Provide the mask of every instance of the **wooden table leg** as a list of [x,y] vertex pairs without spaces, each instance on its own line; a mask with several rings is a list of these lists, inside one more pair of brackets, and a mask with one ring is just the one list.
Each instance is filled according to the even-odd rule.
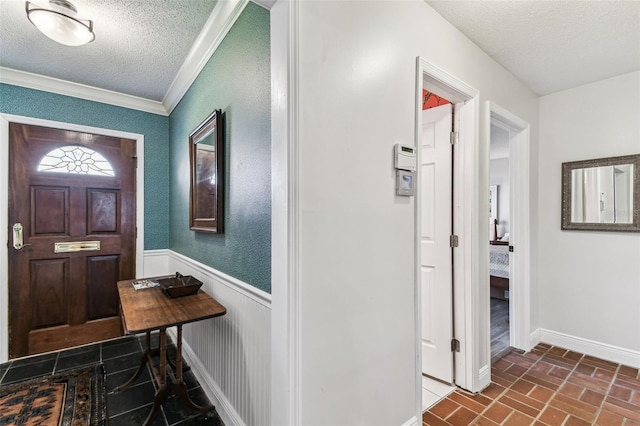
[[144,369],[149,361],[150,357],[154,355],[154,351],[151,349],[150,338],[150,332],[146,332],[146,343],[147,349],[142,353],[140,364],[137,370],[134,374],[128,381],[114,389],[114,392],[118,392],[122,390],[127,388],[137,381],[137,380],[141,375],[143,373]]
[[[177,325],[177,341],[176,345],[177,349],[176,360],[174,364],[169,356],[167,358],[167,362],[170,367],[176,372],[176,377],[177,381],[182,381],[182,375],[185,371],[189,371],[191,367],[187,366],[185,367],[182,361],[181,351],[182,343],[182,325]],[[180,354],[180,367],[178,367],[178,359],[177,354]]]
[[160,329],[159,334],[160,363],[160,369],[159,388],[162,388],[166,383],[166,371],[167,361],[166,338],[166,329]]
[[154,403],[151,411],[142,426],[147,426],[151,424],[160,410],[161,405],[169,396],[173,394],[172,389],[168,386],[166,381],[167,369],[166,333],[166,329],[159,329],[159,350],[160,356],[159,367],[159,371],[151,364],[153,377],[159,387],[154,397]]
[[182,325],[177,326],[176,359],[176,364],[175,368],[176,372],[176,379],[177,383],[183,383],[182,372]]
[[188,407],[198,412],[202,413],[206,413],[214,409],[213,405],[207,406],[201,406],[197,404],[189,397],[187,387],[185,383],[178,383],[171,385],[172,389],[172,393],[179,397],[182,402]]
[[175,379],[173,385],[173,392],[180,398],[183,403],[193,410],[203,413],[210,411],[213,407],[211,406],[200,406],[194,403],[189,397],[186,384],[184,382],[182,374],[183,363],[182,354],[182,325],[177,325],[176,360],[176,370]]
[[[154,365],[149,361],[152,369],[153,376],[158,386],[158,390],[154,397],[154,403],[151,411],[142,426],[147,426],[151,424],[160,410],[162,403],[169,397],[173,395],[177,396],[188,407],[200,413],[206,413],[213,409],[213,406],[201,406],[192,401],[188,394],[187,386],[184,382],[182,372],[183,365],[182,350],[182,325],[177,325],[176,359],[175,375],[171,367],[167,368],[167,352],[166,347],[167,343],[166,334],[166,329],[160,329],[160,335],[159,352],[160,356],[159,369],[156,369]],[[169,375],[170,381],[167,380],[167,374]]]
[[148,415],[143,424],[143,426],[147,426],[151,424],[160,410],[161,405],[172,393],[170,388],[165,385],[159,388],[155,395],[154,399],[154,403],[151,411]]

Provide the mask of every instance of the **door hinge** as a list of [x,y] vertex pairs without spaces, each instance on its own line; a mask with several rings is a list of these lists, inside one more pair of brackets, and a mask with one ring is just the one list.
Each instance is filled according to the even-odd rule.
[[450,238],[450,247],[453,248],[458,247],[459,245],[459,237],[456,235],[451,235]]
[[455,131],[452,131],[450,134],[450,141],[451,145],[456,145],[459,141],[459,132]]
[[454,338],[454,339],[451,340],[451,351],[454,352],[460,352],[460,341]]
[[134,160],[134,166],[137,170],[138,166],[138,158],[139,157],[135,156],[131,158]]
[[508,251],[510,252],[514,252],[514,246],[509,245],[511,246],[508,247]]

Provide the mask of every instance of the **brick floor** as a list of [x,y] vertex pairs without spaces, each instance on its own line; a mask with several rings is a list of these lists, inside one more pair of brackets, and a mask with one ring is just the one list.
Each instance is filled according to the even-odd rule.
[[514,350],[492,365],[492,384],[479,394],[472,394],[459,389],[441,401],[423,414],[423,425],[513,425],[517,426],[530,425],[566,426],[577,425],[622,426],[640,426],[640,371],[635,368],[624,366],[547,344],[539,344],[530,353]]

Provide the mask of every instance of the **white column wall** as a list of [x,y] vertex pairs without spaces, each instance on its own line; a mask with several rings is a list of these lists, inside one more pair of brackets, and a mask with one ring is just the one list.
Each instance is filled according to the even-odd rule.
[[[532,170],[536,170],[537,97],[422,1],[417,0],[400,2],[308,1],[299,2],[299,179],[296,190],[300,194],[299,217],[300,407],[301,424],[347,425],[356,424],[378,425],[403,424],[415,415],[414,230],[414,198],[395,197],[395,175],[393,167],[393,144],[414,144],[415,62],[418,55],[481,91],[481,99],[493,100],[532,124]],[[488,187],[488,141],[480,141],[478,164],[478,189]],[[484,217],[481,228],[487,230],[480,238],[485,246],[489,231]],[[533,200],[537,192],[532,188]]]

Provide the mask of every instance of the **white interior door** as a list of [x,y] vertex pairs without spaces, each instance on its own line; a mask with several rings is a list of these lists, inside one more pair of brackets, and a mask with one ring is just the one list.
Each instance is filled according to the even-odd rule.
[[452,251],[450,245],[450,238],[452,227],[452,163],[450,137],[452,126],[452,105],[448,104],[423,111],[420,184],[421,215],[420,248],[420,277],[422,300],[422,370],[424,374],[449,383],[453,382],[453,355],[451,349],[451,340],[453,335],[452,322]]

